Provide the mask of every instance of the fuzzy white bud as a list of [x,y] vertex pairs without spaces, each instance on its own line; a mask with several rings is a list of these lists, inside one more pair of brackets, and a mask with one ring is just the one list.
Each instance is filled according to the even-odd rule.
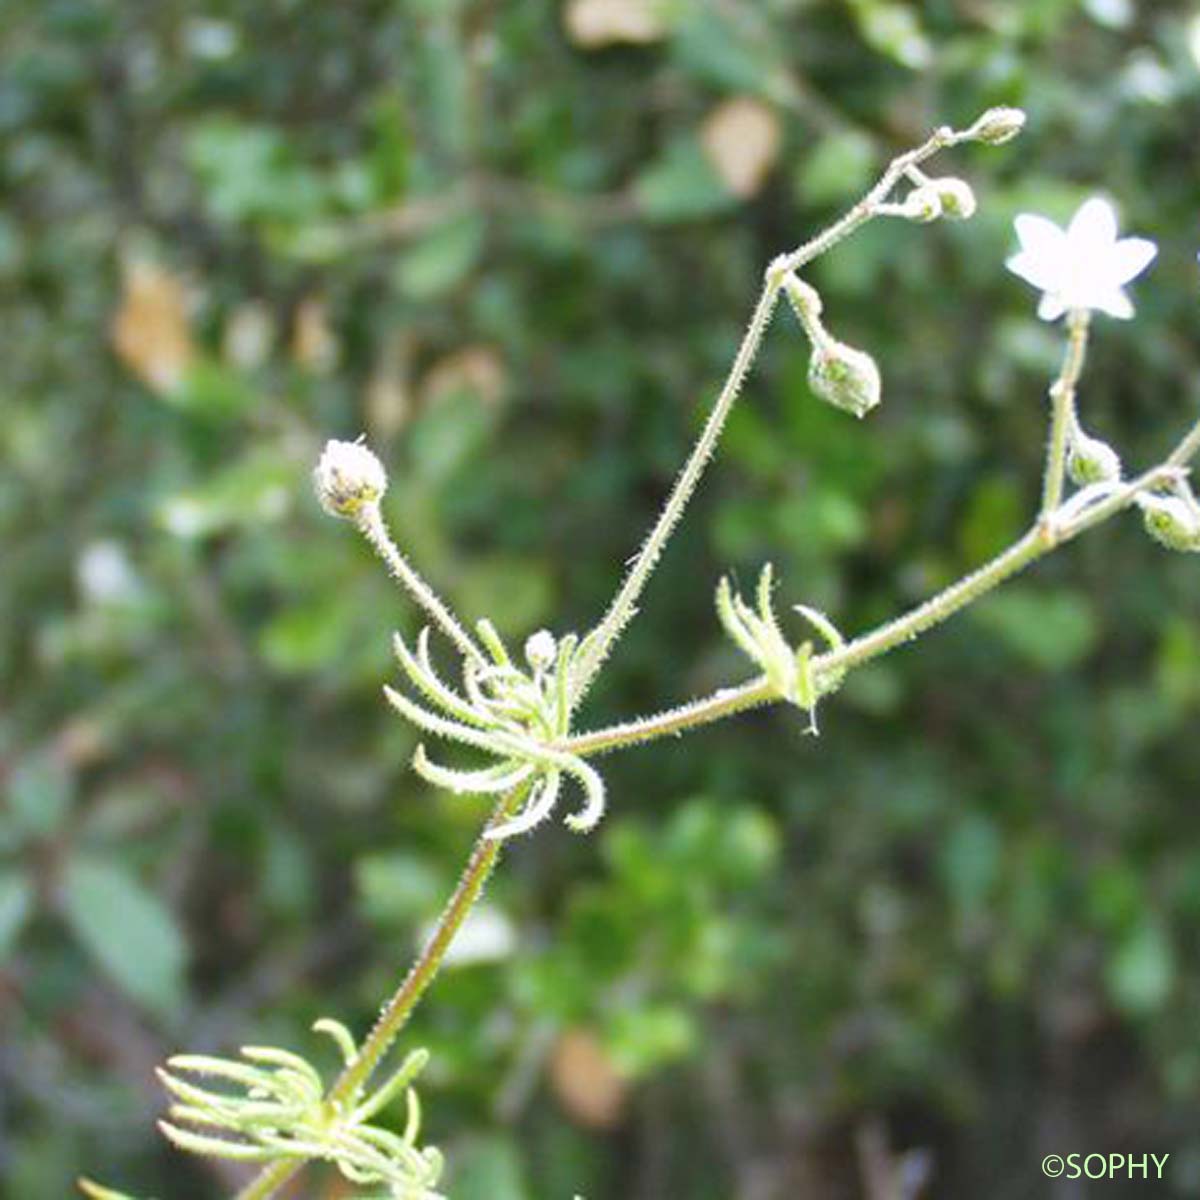
[[1081,487],[1101,483],[1118,483],[1122,476],[1122,466],[1119,456],[1111,446],[1101,440],[1082,434],[1076,434],[1069,449],[1066,464],[1068,473],[1073,482]]
[[1026,114],[1020,109],[1002,106],[987,110],[975,123],[968,132],[970,136],[989,145],[1000,145],[1016,137],[1022,130],[1026,122]]
[[904,199],[903,214],[910,220],[922,223],[929,223],[938,219],[943,213],[943,202],[936,185],[932,182],[917,187]]
[[1163,496],[1147,494],[1139,497],[1137,502],[1142,510],[1144,527],[1151,536],[1168,549],[1186,552],[1200,552],[1200,509],[1181,496]]
[[860,418],[881,402],[881,377],[874,359],[867,353],[830,338],[815,348],[810,361],[808,375],[809,385],[821,399]]
[[377,502],[386,493],[387,479],[384,468],[377,456],[361,443],[330,440],[326,444],[314,473],[314,487],[318,501],[328,514],[352,519],[364,506]]
[[977,202],[972,188],[964,180],[954,177],[944,177],[933,180],[930,185],[936,190],[943,215],[951,219],[966,220],[973,216],[977,208]]
[[552,634],[548,631],[543,629],[532,634],[526,641],[524,649],[526,660],[535,671],[542,671],[549,667],[554,661],[557,650],[556,642]]

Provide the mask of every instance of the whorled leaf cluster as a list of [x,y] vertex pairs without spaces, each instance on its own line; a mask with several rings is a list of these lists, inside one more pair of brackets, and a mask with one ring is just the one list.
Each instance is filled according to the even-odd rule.
[[[436,1148],[418,1146],[421,1108],[413,1082],[427,1063],[428,1053],[421,1049],[410,1052],[386,1081],[369,1094],[361,1085],[343,1099],[326,1086],[319,1072],[302,1056],[279,1048],[246,1046],[237,1060],[199,1055],[177,1055],[158,1074],[174,1101],[160,1128],[173,1144],[192,1153],[239,1161],[265,1163],[288,1160],[329,1162],[354,1184],[381,1189],[388,1200],[442,1200],[436,1189],[442,1170],[442,1156]],[[313,1028],[335,1040],[347,1065],[355,1060],[358,1049],[350,1032],[340,1022],[322,1018]],[[397,1132],[375,1120],[403,1092],[408,1110],[403,1128]]]
[[586,832],[596,826],[605,809],[605,789],[600,774],[580,757],[561,748],[568,735],[574,698],[578,639],[570,634],[557,641],[545,630],[526,640],[524,667],[515,663],[490,621],[481,620],[476,628],[487,659],[464,658],[460,691],[443,682],[431,660],[428,627],[422,630],[411,649],[397,633],[393,642],[400,665],[423,704],[390,687],[384,688],[388,701],[411,722],[430,734],[486,752],[498,761],[483,769],[461,769],[434,763],[420,744],[413,758],[413,768],[432,784],[459,794],[500,794],[533,780],[522,810],[510,819],[491,826],[485,835],[492,839],[506,838],[532,829],[553,811],[565,776],[574,779],[584,791],[584,807],[564,819],[575,832]]

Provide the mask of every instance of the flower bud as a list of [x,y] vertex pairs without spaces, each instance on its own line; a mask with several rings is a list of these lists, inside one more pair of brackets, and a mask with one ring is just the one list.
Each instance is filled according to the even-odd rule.
[[330,440],[326,444],[314,473],[314,487],[318,501],[328,514],[340,517],[352,518],[366,505],[377,502],[387,490],[387,478],[383,465],[373,452],[361,443]]
[[911,220],[923,223],[929,223],[938,219],[943,214],[943,203],[936,184],[931,182],[915,188],[905,199],[902,214]]
[[1016,137],[1022,130],[1026,122],[1026,114],[1020,109],[1002,106],[989,109],[978,119],[968,132],[970,136],[989,145],[1001,145]]
[[1121,480],[1122,468],[1120,458],[1113,448],[1101,440],[1079,433],[1073,439],[1068,452],[1066,465],[1069,476],[1076,485],[1083,486],[1101,483],[1117,483]]
[[877,366],[870,354],[830,338],[813,350],[808,373],[809,386],[821,399],[860,418],[879,403],[881,398],[881,377]]
[[1147,494],[1139,497],[1137,502],[1142,509],[1144,527],[1153,538],[1169,549],[1186,552],[1200,551],[1200,510],[1181,496],[1163,496]]
[[526,660],[535,671],[542,671],[549,667],[554,661],[557,650],[555,639],[549,631],[543,629],[532,634],[526,641],[524,649]]
[[966,220],[973,216],[978,205],[973,191],[965,181],[955,177],[945,177],[931,181],[931,185],[936,191],[943,215],[953,219]]

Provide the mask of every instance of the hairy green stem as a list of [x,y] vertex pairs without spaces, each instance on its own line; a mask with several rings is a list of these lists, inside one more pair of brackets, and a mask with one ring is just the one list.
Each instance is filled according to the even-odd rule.
[[455,644],[465,657],[483,666],[487,659],[443,601],[397,548],[388,531],[378,503],[371,503],[363,506],[355,516],[355,524],[383,562],[392,576],[401,584]]
[[1053,543],[1047,543],[1041,528],[1037,526],[992,560],[901,617],[869,633],[854,639],[841,648],[813,657],[813,671],[818,674],[850,669],[876,658],[897,646],[914,639],[923,632],[944,621],[1006,580],[1052,549]]
[[[818,678],[853,668],[879,656],[940,623],[1049,551],[1055,543],[1048,543],[1041,528],[1037,526],[994,559],[898,619],[850,641],[840,648],[813,657],[812,670]],[[738,687],[722,689],[710,696],[648,718],[574,736],[564,743],[565,750],[584,756],[681,733],[753,707],[778,700],[780,696],[764,676]]]
[[[818,678],[854,668],[878,657],[944,621],[1054,549],[1133,504],[1137,496],[1177,475],[1185,459],[1200,450],[1200,423],[1196,424],[1168,459],[1130,483],[1118,488],[1059,527],[1041,521],[1012,545],[977,570],[895,620],[812,659],[812,670]],[[764,676],[739,685],[722,689],[709,696],[650,717],[575,735],[562,743],[565,750],[584,757],[685,732],[757,706],[777,701],[781,697]]]
[[1165,461],[1166,465],[1173,467],[1182,467],[1189,463],[1200,451],[1200,421],[1198,421],[1172,451]]
[[613,645],[635,613],[637,599],[658,562],[670,536],[681,517],[715,448],[726,420],[759,349],[782,285],[783,273],[768,272],[752,316],[729,373],[701,434],[677,479],[666,503],[605,615],[586,641],[573,681],[573,701],[577,703],[586,691]]
[[1075,435],[1076,424],[1075,407],[1075,391],[1082,371],[1086,350],[1090,312],[1085,309],[1075,309],[1067,313],[1068,340],[1060,373],[1050,388],[1051,417],[1046,469],[1044,474],[1041,516],[1045,518],[1059,507],[1062,500],[1066,461],[1070,438]]
[[[1089,313],[1078,309],[1068,315],[1068,343],[1060,373],[1051,389],[1053,403],[1050,444],[1039,521],[1023,537],[977,570],[895,620],[812,659],[813,674],[831,676],[868,662],[940,623],[1061,544],[1132,504],[1140,493],[1162,482],[1200,450],[1200,421],[1194,426],[1163,463],[1058,525],[1053,520],[1061,505],[1068,434],[1074,421],[1074,396],[1085,358]],[[584,757],[681,733],[780,698],[768,679],[760,677],[658,714],[575,735],[564,742],[563,748]],[[940,138],[960,136],[942,130],[923,147],[894,161],[889,170],[896,178],[938,147]],[[822,241],[840,230],[843,237],[853,226],[854,211],[809,245],[827,248]],[[862,205],[891,186],[887,173]],[[805,308],[805,295],[799,293],[800,309]]]
[[[484,836],[492,826],[501,822],[517,808],[527,793],[528,785],[523,784],[500,798],[476,842],[455,890],[438,919],[423,949],[398,988],[383,1008],[377,1021],[355,1056],[332,1085],[326,1098],[328,1103],[335,1105],[351,1100],[376,1070],[439,970],[454,938],[480,896],[494,868],[504,842]],[[302,1167],[303,1163],[277,1162],[263,1170],[238,1196],[237,1200],[266,1200]]]
[[585,757],[671,735],[679,735],[692,729],[779,699],[778,693],[764,675],[741,685],[723,688],[713,694],[658,714],[593,731],[586,731],[567,738],[562,747],[573,754]]
[[487,830],[504,820],[525,796],[529,786],[523,784],[503,796],[497,803],[483,831],[477,840],[457,886],[420,955],[395,993],[384,1007],[375,1025],[353,1061],[344,1070],[332,1087],[328,1098],[332,1101],[347,1100],[370,1076],[394,1041],[405,1022],[436,975],[453,940],[480,895],[497,861],[504,840],[486,837]]
[[247,1186],[237,1193],[236,1200],[267,1200],[276,1193],[279,1188],[301,1171],[306,1164],[304,1160],[285,1159],[274,1162],[259,1173]]

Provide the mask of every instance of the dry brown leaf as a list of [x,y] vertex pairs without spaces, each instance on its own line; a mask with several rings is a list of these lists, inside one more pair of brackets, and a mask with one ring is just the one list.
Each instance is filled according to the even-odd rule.
[[294,320],[292,343],[292,355],[297,364],[303,368],[318,373],[326,372],[336,364],[339,350],[338,341],[329,324],[327,307],[320,297],[308,297],[301,301],[297,308]]
[[56,756],[72,770],[82,770],[102,761],[107,755],[111,746],[111,738],[109,732],[100,721],[92,717],[80,716],[69,719],[58,731],[53,742]]
[[668,31],[659,0],[569,0],[564,10],[563,18],[568,38],[577,45],[589,49],[620,43],[647,44],[661,39]]
[[411,338],[394,336],[386,340],[366,385],[364,397],[368,428],[374,439],[384,443],[397,433],[407,421],[412,409],[413,401],[410,373]]
[[490,407],[502,402],[507,390],[508,378],[506,367],[500,355],[491,347],[478,344],[464,347],[451,353],[434,364],[425,375],[421,387],[421,396],[423,404],[432,404],[458,392],[469,391]]
[[225,359],[230,365],[243,370],[252,370],[262,366],[270,355],[276,332],[274,319],[270,308],[263,302],[251,301],[238,305],[229,315],[224,326],[222,336],[222,352]]
[[551,1086],[557,1098],[571,1118],[587,1128],[602,1130],[614,1128],[621,1119],[628,1095],[628,1083],[619,1073],[597,1037],[590,1030],[576,1028],[564,1032],[559,1038],[552,1053],[549,1066]]
[[781,141],[781,124],[773,108],[752,97],[744,96],[725,101],[712,111],[704,122],[701,137],[706,154],[730,191],[742,198],[750,197],[759,191],[778,155]]
[[178,389],[184,380],[196,354],[189,327],[187,296],[181,280],[149,260],[133,259],[125,264],[122,299],[112,322],[111,335],[116,354],[129,370],[157,393],[168,394]]

